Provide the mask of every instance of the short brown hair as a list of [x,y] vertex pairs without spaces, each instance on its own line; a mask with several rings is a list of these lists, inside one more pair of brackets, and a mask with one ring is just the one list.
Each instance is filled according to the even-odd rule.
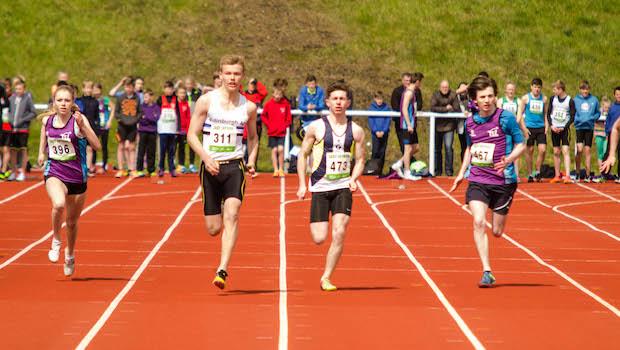
[[221,57],[219,66],[221,71],[222,66],[227,65],[241,65],[244,72],[245,68],[244,57],[240,55],[236,55],[230,54],[232,55],[225,55]]
[[477,92],[483,90],[487,89],[488,87],[492,87],[495,95],[497,95],[497,83],[492,79],[482,76],[478,76],[469,84],[467,92],[470,99],[475,100],[477,96]]
[[384,95],[382,91],[378,90],[380,91],[376,91],[373,95],[373,98],[377,98],[384,99]]
[[589,80],[582,80],[581,79],[579,88],[582,89],[590,89],[590,85],[588,81]]
[[336,81],[328,86],[325,97],[326,99],[330,97],[331,93],[335,91],[345,91],[348,99],[351,94],[351,91],[349,86],[345,83],[342,81]]

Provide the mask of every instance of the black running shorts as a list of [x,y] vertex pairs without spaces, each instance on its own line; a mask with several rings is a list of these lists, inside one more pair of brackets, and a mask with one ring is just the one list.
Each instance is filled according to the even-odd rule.
[[204,163],[201,162],[200,175],[202,190],[203,210],[205,216],[210,215],[216,215],[221,214],[223,202],[229,198],[236,198],[243,200],[245,188],[245,165],[241,159],[238,159],[225,162],[220,162],[219,173],[215,176],[211,175],[206,169]]
[[328,222],[330,211],[332,216],[337,213],[345,214],[351,217],[352,201],[352,194],[349,188],[335,190],[322,192],[313,192],[312,197],[310,219],[310,223],[319,222]]
[[493,211],[501,215],[507,215],[513,200],[514,194],[517,188],[517,184],[493,185],[478,183],[474,182],[470,182],[466,194],[466,203],[473,201],[480,201],[487,204]]
[[576,143],[581,143],[585,145],[586,146],[590,147],[592,146],[593,138],[593,130],[576,130]]
[[530,134],[527,140],[527,146],[533,146],[536,144],[547,144],[546,136],[545,132],[545,128],[544,127],[542,128],[528,128]]

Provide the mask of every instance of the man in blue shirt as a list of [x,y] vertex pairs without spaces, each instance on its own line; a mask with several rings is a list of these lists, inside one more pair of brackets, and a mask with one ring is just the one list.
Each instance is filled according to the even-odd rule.
[[[371,159],[375,159],[378,160],[379,175],[382,175],[385,158],[385,153],[389,136],[391,118],[387,117],[371,117],[368,118],[368,123],[371,130],[372,142],[372,154]],[[389,106],[384,101],[384,97],[382,91],[378,91],[374,94],[370,109],[372,111],[390,111]]]

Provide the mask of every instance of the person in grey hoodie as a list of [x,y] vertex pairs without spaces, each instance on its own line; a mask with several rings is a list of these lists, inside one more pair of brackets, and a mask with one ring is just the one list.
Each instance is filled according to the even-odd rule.
[[[36,112],[31,93],[26,93],[24,81],[19,81],[14,85],[15,93],[9,99],[9,122],[12,127],[11,140],[10,144],[11,150],[11,159],[13,159],[13,174],[8,178],[11,180],[24,181],[26,165],[28,160],[27,148],[28,144],[29,128],[31,120],[36,117]],[[20,157],[18,165],[18,151]]]

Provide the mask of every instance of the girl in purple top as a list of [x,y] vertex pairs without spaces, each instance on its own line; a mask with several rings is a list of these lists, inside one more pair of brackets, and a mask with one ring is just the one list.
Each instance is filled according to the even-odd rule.
[[75,91],[69,86],[60,86],[55,92],[51,111],[43,115],[38,160],[38,164],[45,167],[44,174],[46,189],[52,203],[52,214],[53,234],[52,245],[48,255],[50,262],[57,262],[59,258],[61,245],[60,234],[64,212],[66,207],[67,246],[65,252],[64,274],[70,277],[74,271],[74,249],[77,233],[77,222],[84,204],[87,178],[86,153],[87,142],[96,152],[102,148],[97,136],[91,127],[86,117],[79,113],[77,107],[74,103]]
[[513,196],[517,186],[517,177],[513,163],[526,149],[523,135],[513,113],[496,108],[496,100],[497,86],[494,80],[484,77],[478,77],[469,85],[468,92],[469,96],[474,102],[477,109],[466,121],[467,147],[465,151],[463,164],[449,192],[453,192],[464,178],[467,170],[469,183],[466,195],[466,200],[473,216],[474,238],[483,267],[483,276],[479,284],[480,288],[491,287],[495,281],[489,261],[488,238],[485,231],[486,221],[486,212],[488,208],[492,208],[492,232],[497,238],[502,235]]

